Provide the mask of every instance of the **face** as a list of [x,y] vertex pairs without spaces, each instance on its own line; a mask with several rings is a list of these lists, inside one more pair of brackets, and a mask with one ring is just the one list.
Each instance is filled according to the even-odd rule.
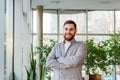
[[71,41],[74,37],[76,33],[76,28],[75,30],[74,24],[66,24],[64,27],[64,37],[65,41]]

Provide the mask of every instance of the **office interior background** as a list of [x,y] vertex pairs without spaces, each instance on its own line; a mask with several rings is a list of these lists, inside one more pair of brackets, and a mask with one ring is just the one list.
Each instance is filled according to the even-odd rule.
[[[25,67],[29,67],[29,58],[31,43],[35,46],[40,44],[38,43],[41,36],[42,37],[48,39],[53,39],[59,42],[63,40],[62,31],[63,33],[63,24],[66,20],[70,19],[74,20],[77,24],[78,32],[77,30],[77,35],[75,36],[76,40],[83,41],[87,39],[92,39],[94,38],[96,42],[103,41],[109,39],[109,38],[108,34],[116,32],[120,30],[120,7],[119,5],[120,1],[118,0],[95,0],[91,1],[83,0],[85,1],[79,0],[65,0],[67,1],[61,0],[0,0],[0,52],[0,80],[9,80],[13,72],[15,73],[16,79],[17,80],[26,80],[27,78]],[[116,65],[113,74],[109,75],[106,79],[106,75],[104,73],[104,80],[115,80],[120,80],[120,70],[119,66]],[[85,76],[86,75],[83,70],[83,75]],[[37,66],[38,72],[39,70]]]

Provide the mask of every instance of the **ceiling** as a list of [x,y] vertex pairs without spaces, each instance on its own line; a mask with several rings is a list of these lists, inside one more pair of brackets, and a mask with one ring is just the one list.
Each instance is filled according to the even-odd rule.
[[120,10],[120,0],[32,0],[32,8],[36,8],[36,6],[43,6],[44,9],[73,9],[71,10],[78,9],[90,9],[94,10],[98,9],[107,10],[111,10],[115,9]]

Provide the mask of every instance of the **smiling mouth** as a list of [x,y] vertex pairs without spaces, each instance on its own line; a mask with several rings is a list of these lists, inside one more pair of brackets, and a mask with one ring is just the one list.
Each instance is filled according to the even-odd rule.
[[65,36],[69,37],[73,35],[68,34]]
[[72,35],[69,33],[67,34],[65,35]]

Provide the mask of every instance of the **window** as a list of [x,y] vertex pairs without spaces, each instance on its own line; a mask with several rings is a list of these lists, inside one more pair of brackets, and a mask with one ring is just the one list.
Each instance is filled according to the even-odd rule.
[[[104,11],[106,10],[102,11],[103,10],[99,11],[95,10],[94,11],[84,10],[44,10],[43,17],[43,38],[47,38],[56,40],[60,42],[63,41],[64,37],[63,36],[63,25],[66,20],[70,19],[75,21],[76,22],[78,31],[77,30],[77,35],[75,36],[76,40],[81,41],[83,41],[87,39],[93,39],[93,37],[96,42],[103,41],[109,39],[108,33],[112,33],[116,30],[120,30],[120,11]],[[33,41],[35,44],[36,40],[36,36],[37,30],[35,22],[36,16],[34,11],[33,14]],[[107,75],[107,79],[106,76],[104,76],[104,79],[107,80],[108,76]],[[120,75],[117,75],[117,80],[118,80],[118,79]],[[108,77],[112,79],[113,79],[113,76]]]
[[114,28],[114,17],[113,19],[114,16],[113,11],[90,11],[92,12],[88,12],[88,33],[91,34],[108,34],[112,32],[113,32]]

